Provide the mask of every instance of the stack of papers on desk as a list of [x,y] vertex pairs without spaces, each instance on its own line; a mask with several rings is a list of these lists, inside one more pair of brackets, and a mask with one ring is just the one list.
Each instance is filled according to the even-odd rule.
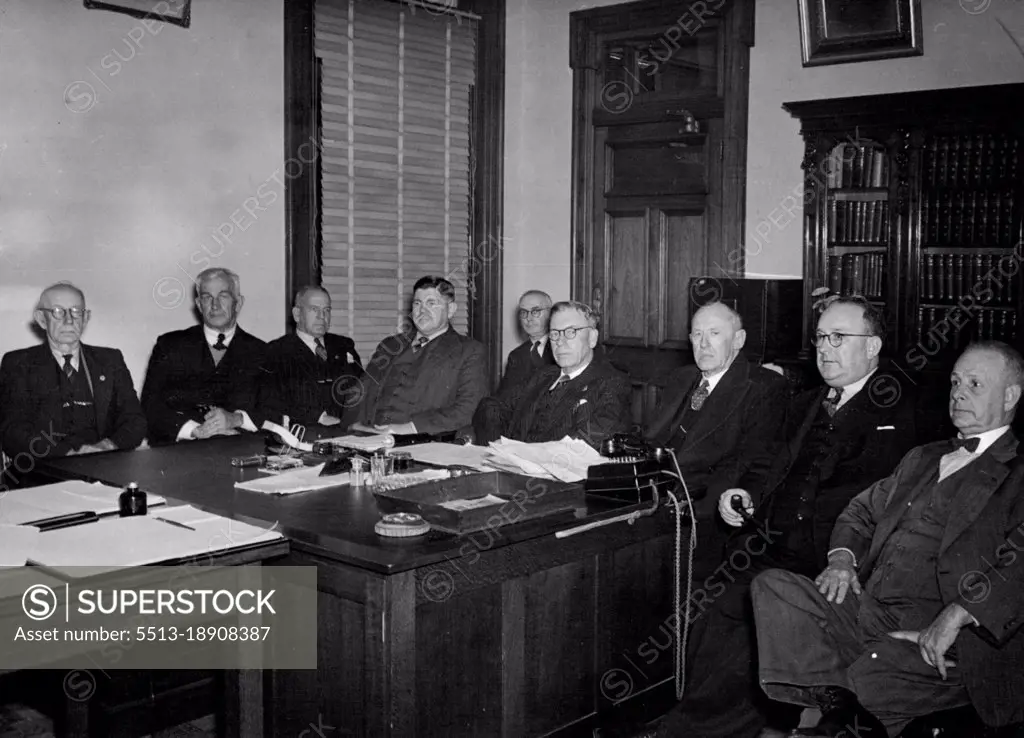
[[490,448],[480,446],[433,442],[406,446],[402,450],[409,454],[411,458],[419,462],[439,466],[463,466],[483,471],[491,471],[495,469],[486,461],[491,454]]
[[[0,497],[0,524],[23,525],[84,512],[92,512],[101,516],[119,512],[119,497],[123,489],[99,483],[89,483],[79,480],[70,480],[64,482],[24,489],[11,490]],[[165,504],[166,498],[147,492],[147,507],[155,507]]]
[[363,452],[372,453],[378,450],[392,448],[395,444],[394,436],[387,434],[367,435],[369,436],[348,435],[337,437],[321,439],[320,443],[329,443]]
[[577,482],[587,479],[588,469],[591,465],[604,463],[609,460],[602,456],[593,448],[583,441],[566,436],[559,441],[540,443],[526,443],[503,438],[489,444],[491,453],[487,460],[491,466],[516,473],[565,482]]
[[144,516],[110,518],[38,534],[34,552],[28,557],[32,563],[60,570],[73,577],[87,576],[114,568],[138,566],[191,558],[272,541],[284,538],[275,524],[265,529],[206,512],[190,506],[181,506],[162,509]]
[[247,481],[236,482],[234,486],[238,489],[266,494],[286,495],[349,484],[349,475],[345,473],[323,477],[319,476],[324,464],[281,472],[275,475]]

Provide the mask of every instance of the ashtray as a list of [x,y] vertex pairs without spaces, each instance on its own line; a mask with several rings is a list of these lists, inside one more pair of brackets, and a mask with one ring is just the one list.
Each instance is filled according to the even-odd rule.
[[384,515],[375,525],[375,531],[380,535],[387,537],[412,537],[422,535],[430,531],[430,527],[419,514],[399,512]]

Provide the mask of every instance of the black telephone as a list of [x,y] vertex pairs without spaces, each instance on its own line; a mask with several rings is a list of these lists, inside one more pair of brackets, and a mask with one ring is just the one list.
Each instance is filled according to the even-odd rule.
[[615,461],[590,466],[585,486],[586,494],[634,503],[649,503],[651,498],[650,483],[653,482],[660,491],[675,484],[674,477],[667,475],[665,471],[674,471],[674,462],[668,450],[652,445],[636,434],[615,434],[601,444],[600,454]]

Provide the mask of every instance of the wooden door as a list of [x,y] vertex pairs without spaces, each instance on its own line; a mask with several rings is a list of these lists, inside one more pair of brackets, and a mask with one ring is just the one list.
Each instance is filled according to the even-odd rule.
[[602,315],[601,334],[607,357],[635,379],[634,420],[642,423],[657,401],[659,380],[681,364],[692,362],[688,339],[691,302],[687,289],[692,277],[706,275],[729,279],[743,276],[743,233],[746,163],[747,64],[752,31],[752,3],[736,2],[695,20],[676,3],[640,2],[572,14],[574,84],[573,297],[592,304]]

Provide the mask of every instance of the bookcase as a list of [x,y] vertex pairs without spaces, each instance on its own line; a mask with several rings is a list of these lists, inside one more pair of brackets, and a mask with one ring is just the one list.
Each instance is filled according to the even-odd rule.
[[1007,102],[1024,95],[1024,84],[1011,84],[788,103],[782,106],[799,120],[806,149],[802,163],[805,183],[804,212],[804,355],[812,353],[809,342],[818,315],[813,310],[816,288],[829,287],[832,293],[861,295],[883,308],[890,329],[883,354],[903,371],[946,370],[949,363],[971,340],[992,339],[1015,341],[1022,304],[1022,190],[1021,147],[1024,125]]

